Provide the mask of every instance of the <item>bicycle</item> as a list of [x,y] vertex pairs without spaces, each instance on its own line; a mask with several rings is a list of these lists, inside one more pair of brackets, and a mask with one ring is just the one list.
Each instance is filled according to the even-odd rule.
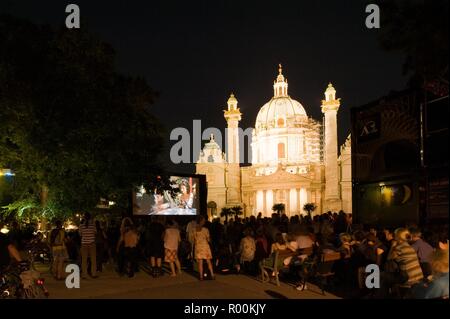
[[27,246],[27,249],[32,270],[42,273],[47,273],[52,274],[52,268],[53,260],[52,256],[51,249],[48,245],[36,239],[32,239]]
[[0,299],[35,299],[48,298],[49,293],[44,284],[44,280],[41,278],[39,273],[30,269],[30,263],[27,261],[19,263],[18,265],[12,265],[3,270],[0,275]]

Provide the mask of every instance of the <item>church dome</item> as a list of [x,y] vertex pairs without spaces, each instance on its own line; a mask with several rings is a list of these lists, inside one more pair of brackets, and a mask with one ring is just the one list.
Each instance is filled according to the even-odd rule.
[[279,69],[279,73],[273,87],[274,87],[274,97],[268,102],[262,106],[257,116],[255,126],[256,129],[260,129],[276,127],[284,127],[307,118],[306,112],[303,106],[297,101],[291,98],[288,94],[288,84],[287,79],[285,79],[282,73],[282,69],[280,64]]
[[274,97],[261,108],[257,116],[256,121],[255,127],[258,128],[282,127],[288,125],[291,121],[289,120],[299,121],[303,118],[307,117],[306,111],[301,104],[297,101],[288,97]]

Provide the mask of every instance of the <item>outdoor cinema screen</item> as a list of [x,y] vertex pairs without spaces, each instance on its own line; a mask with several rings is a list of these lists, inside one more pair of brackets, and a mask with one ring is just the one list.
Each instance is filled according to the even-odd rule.
[[170,176],[170,186],[173,191],[165,190],[161,192],[154,191],[148,192],[142,187],[134,193],[133,200],[133,215],[197,215],[200,211],[200,179],[197,177],[192,177]]

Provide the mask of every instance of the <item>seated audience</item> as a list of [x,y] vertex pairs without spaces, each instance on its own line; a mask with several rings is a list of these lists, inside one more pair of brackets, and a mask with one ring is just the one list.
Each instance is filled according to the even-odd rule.
[[272,244],[271,249],[271,253],[282,250],[286,250],[287,249],[287,245],[281,233],[277,233],[275,236],[275,242]]
[[240,256],[240,263],[246,273],[253,274],[256,268],[253,262],[255,257],[256,245],[255,240],[252,235],[252,231],[251,228],[246,228],[244,231],[244,238],[241,239],[240,244],[239,252]]
[[423,240],[420,230],[414,228],[410,230],[411,236],[411,243],[410,241],[411,246],[415,251],[417,253],[424,277],[427,278],[431,273],[431,260],[432,254],[434,250],[433,247]]
[[449,293],[449,259],[448,250],[437,249],[431,256],[431,266],[432,272],[431,281],[427,282],[427,281],[417,287],[414,291],[414,297],[420,299],[448,299]]

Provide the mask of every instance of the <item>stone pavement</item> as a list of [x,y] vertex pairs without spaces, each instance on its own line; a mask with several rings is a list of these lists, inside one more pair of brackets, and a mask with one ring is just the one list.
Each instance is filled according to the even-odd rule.
[[50,299],[82,299],[87,298],[106,299],[269,299],[273,298],[302,299],[333,299],[337,297],[327,293],[324,297],[317,286],[308,284],[308,290],[302,292],[295,290],[293,286],[282,282],[279,288],[273,283],[262,283],[256,279],[242,275],[217,275],[215,280],[199,281],[196,276],[185,272],[176,277],[171,277],[167,274],[158,278],[153,278],[142,270],[133,278],[121,277],[113,271],[112,266],[107,266],[97,279],[89,278],[81,281],[80,288],[67,289],[64,281],[56,281],[48,274],[42,274],[46,281],[46,285],[50,293]]

